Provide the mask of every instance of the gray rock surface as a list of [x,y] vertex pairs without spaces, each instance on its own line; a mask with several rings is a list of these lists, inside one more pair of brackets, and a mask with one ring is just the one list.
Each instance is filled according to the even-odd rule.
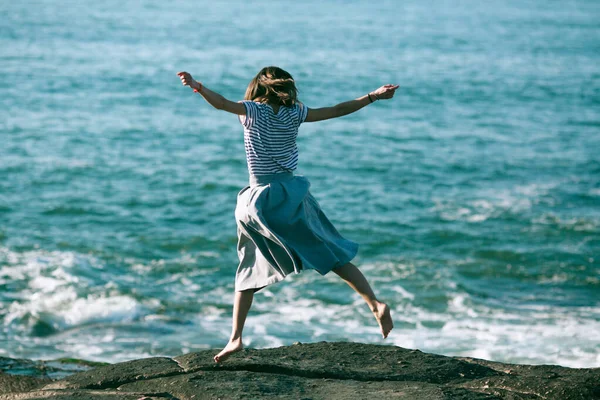
[[315,399],[538,399],[582,400],[600,399],[600,368],[586,369],[574,369],[551,365],[515,365],[470,358],[449,357],[391,346],[342,342],[321,342],[266,349],[243,349],[221,364],[216,364],[212,358],[219,350],[207,350],[173,357],[155,357],[102,366],[57,380],[39,380],[35,378],[4,374],[0,376],[0,400],[27,399],[218,399],[251,399],[272,398],[302,400]]

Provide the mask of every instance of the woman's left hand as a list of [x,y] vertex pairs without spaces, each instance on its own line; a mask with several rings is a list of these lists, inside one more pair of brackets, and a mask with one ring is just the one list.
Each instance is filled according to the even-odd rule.
[[388,84],[379,88],[372,92],[370,93],[376,95],[378,99],[389,99],[393,97],[395,92],[399,87],[399,85],[396,85]]
[[201,86],[201,84],[193,79],[191,75],[187,72],[183,71],[182,72],[178,72],[177,74],[180,78],[184,86],[189,86],[196,91],[196,92],[200,90]]

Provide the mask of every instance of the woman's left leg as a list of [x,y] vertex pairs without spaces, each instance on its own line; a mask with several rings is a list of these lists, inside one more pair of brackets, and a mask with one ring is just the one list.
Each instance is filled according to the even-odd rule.
[[234,301],[232,331],[230,339],[228,343],[224,349],[214,357],[215,362],[220,362],[225,360],[233,353],[239,351],[243,348],[242,339],[242,333],[247,315],[252,304],[254,294],[258,289],[249,289],[247,290],[235,292],[235,297]]
[[353,289],[364,299],[375,316],[381,328],[383,338],[385,339],[393,328],[393,324],[389,307],[388,305],[382,302],[378,301],[370,285],[360,270],[355,265],[350,262],[340,267],[332,269],[332,271],[337,274]]

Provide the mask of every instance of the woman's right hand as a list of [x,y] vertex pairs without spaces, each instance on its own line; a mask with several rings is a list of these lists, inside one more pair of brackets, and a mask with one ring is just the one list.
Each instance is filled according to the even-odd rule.
[[201,84],[193,79],[191,75],[187,72],[183,71],[182,72],[178,72],[177,74],[180,78],[184,86],[190,86],[195,91],[199,91],[201,87]]
[[395,90],[399,88],[399,85],[396,85],[388,84],[381,87],[370,93],[372,95],[376,95],[378,99],[389,99],[393,97],[395,92]]

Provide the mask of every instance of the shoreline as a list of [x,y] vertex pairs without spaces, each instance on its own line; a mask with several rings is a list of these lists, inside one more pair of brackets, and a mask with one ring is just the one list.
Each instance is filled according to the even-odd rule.
[[[217,398],[223,399],[280,397],[285,398],[307,398],[332,400],[372,396],[380,398],[397,397],[416,399],[521,399],[538,398],[566,400],[600,398],[600,368],[571,368],[554,365],[509,364],[467,357],[448,357],[395,346],[344,342],[323,342],[304,344],[297,342],[293,345],[264,349],[245,348],[221,364],[216,364],[212,358],[218,349],[213,349],[184,354],[174,357],[153,357],[103,365],[91,366],[84,360],[73,359],[51,360],[71,367],[77,365],[87,369],[59,379],[0,373],[0,399],[5,400],[48,397],[59,398],[131,398],[135,396],[178,399]],[[57,365],[44,365],[55,369]]]
[[34,378],[40,378],[61,379],[76,373],[103,366],[110,365],[112,363],[100,362],[74,358],[62,358],[43,360],[35,360],[20,358],[15,358],[0,356],[0,372],[9,375],[13,375],[26,376]]

